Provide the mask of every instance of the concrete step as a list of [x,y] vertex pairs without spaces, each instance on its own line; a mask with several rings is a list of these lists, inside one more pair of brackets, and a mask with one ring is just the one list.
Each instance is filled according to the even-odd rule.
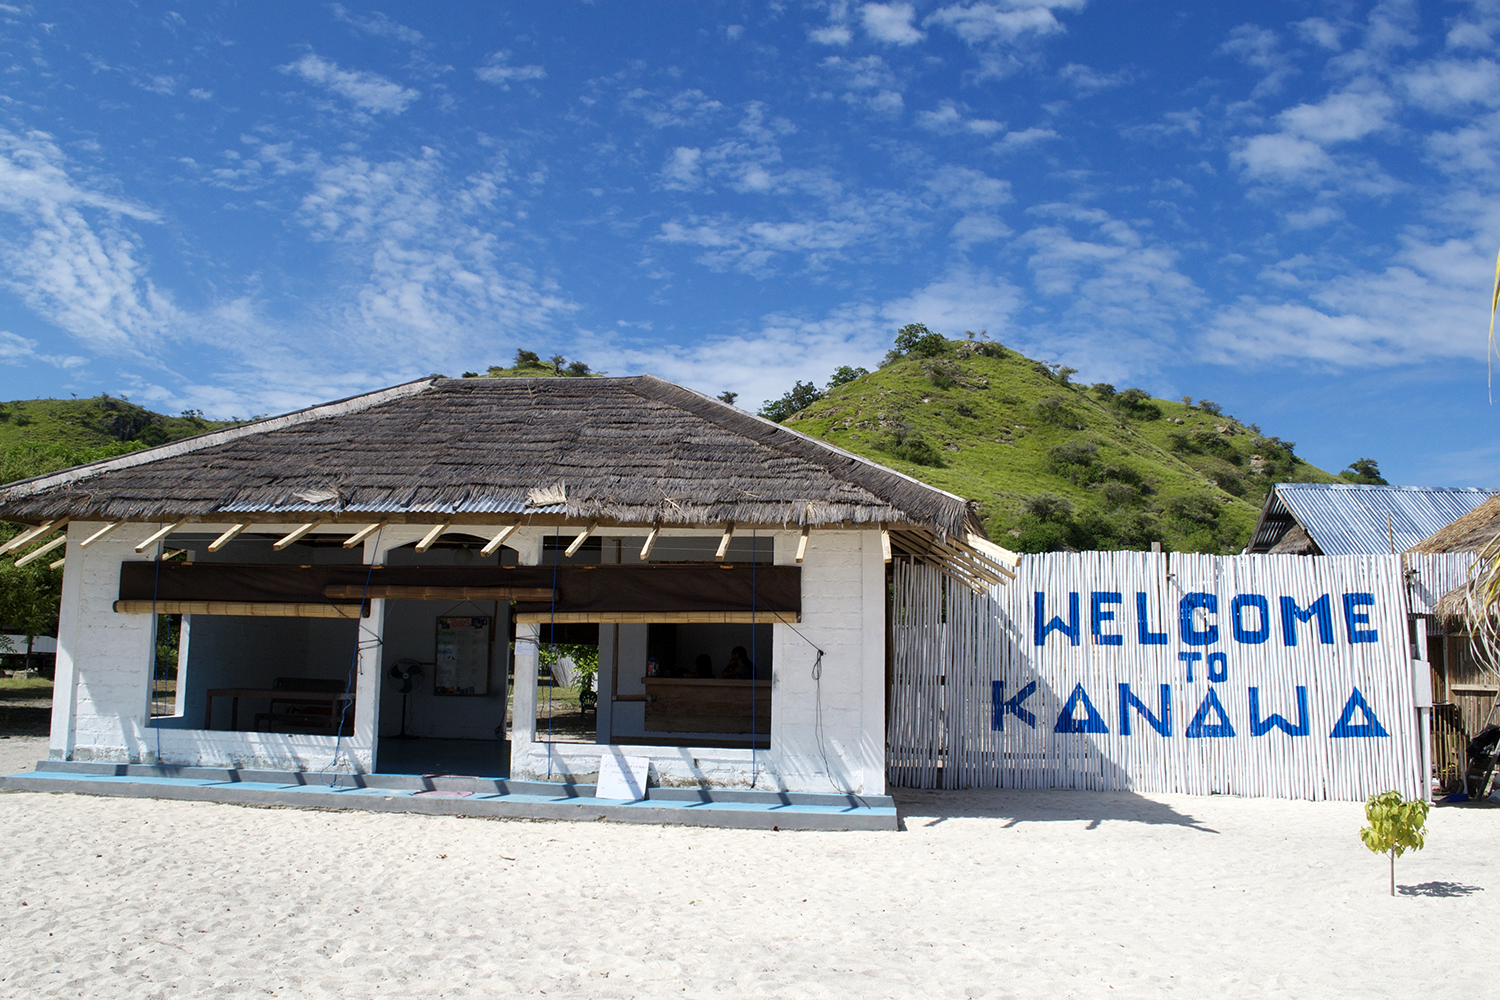
[[538,819],[588,820],[794,830],[895,830],[898,823],[894,802],[887,796],[855,796],[742,789],[649,788],[647,798],[634,802],[595,798],[595,786],[458,776],[318,774],[314,772],[257,771],[139,765],[42,761],[34,772],[0,777],[0,790],[40,791],[223,802],[253,805]]

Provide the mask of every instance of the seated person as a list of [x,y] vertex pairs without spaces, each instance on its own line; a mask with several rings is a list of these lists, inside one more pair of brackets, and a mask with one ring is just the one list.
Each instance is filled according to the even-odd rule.
[[737,646],[732,649],[730,657],[722,674],[723,678],[738,679],[752,679],[754,675],[754,667],[744,646]]
[[695,673],[697,678],[712,678],[715,676],[712,665],[711,657],[707,654],[700,654],[696,657],[695,664]]

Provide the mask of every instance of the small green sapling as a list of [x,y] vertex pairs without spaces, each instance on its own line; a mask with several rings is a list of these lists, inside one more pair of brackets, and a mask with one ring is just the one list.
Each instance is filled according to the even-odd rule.
[[1364,812],[1370,825],[1361,829],[1360,836],[1366,847],[1374,853],[1390,855],[1390,895],[1395,896],[1394,860],[1408,849],[1419,850],[1425,846],[1425,822],[1429,809],[1429,804],[1421,800],[1405,801],[1399,792],[1393,790],[1369,796]]

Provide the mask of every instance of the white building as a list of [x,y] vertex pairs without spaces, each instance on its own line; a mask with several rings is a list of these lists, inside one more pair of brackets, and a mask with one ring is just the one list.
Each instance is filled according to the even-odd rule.
[[[589,781],[610,747],[649,758],[656,783],[883,795],[886,779],[888,564],[895,548],[976,586],[1007,578],[1012,557],[986,542],[964,500],[671,383],[647,376],[617,379],[428,379],[0,488],[0,517],[34,526],[15,551],[66,534],[50,758],[60,761],[373,773],[456,773]],[[571,715],[564,733],[538,712],[538,670],[554,639],[598,646],[597,713]]]

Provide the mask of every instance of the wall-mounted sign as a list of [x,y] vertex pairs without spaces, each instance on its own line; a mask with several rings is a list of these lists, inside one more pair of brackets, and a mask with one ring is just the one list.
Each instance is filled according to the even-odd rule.
[[491,617],[440,617],[436,619],[436,646],[434,680],[434,694],[456,696],[483,696],[488,694],[492,623]]

